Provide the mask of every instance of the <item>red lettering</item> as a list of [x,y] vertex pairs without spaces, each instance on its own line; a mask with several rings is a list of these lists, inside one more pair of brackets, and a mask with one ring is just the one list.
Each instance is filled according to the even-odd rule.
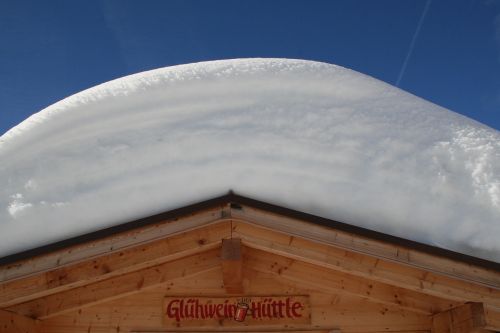
[[186,318],[194,318],[193,304],[194,300],[192,299],[188,299],[186,303],[187,303],[185,309],[185,314]]
[[214,318],[215,312],[216,312],[216,308],[215,304],[206,304],[205,307],[206,317],[209,318]]
[[[233,318],[236,314],[238,308],[237,301],[232,298],[221,300],[214,304],[212,300],[208,300],[203,302],[196,298],[184,299],[181,298],[177,299],[171,299],[166,306],[166,316],[173,319],[177,322],[194,319],[197,320],[210,318],[215,319]],[[261,298],[256,302],[249,302],[247,317],[255,319],[294,318],[298,318],[303,317],[302,311],[304,310],[304,305],[293,297],[289,297],[278,299],[271,297],[269,298]]]
[[195,302],[196,312],[195,316],[196,318],[200,318],[200,315],[202,319],[205,319],[205,314],[203,310],[203,306],[200,304],[198,299],[196,299]]
[[267,317],[272,318],[273,315],[272,310],[272,304],[270,303],[269,302],[272,300],[270,299],[269,299],[264,300],[268,302],[266,305],[267,313]]
[[175,318],[178,323],[180,321],[179,308],[180,307],[174,305],[177,304],[181,301],[177,299],[170,301],[167,307],[166,312],[168,317],[171,318]]
[[266,318],[264,317],[268,316],[268,311],[266,310],[268,310],[266,306],[267,305],[266,302],[267,299],[264,299],[262,306],[262,317]]
[[229,318],[233,318],[235,314],[237,306],[233,304],[229,304],[231,305],[228,305],[229,311]]
[[228,308],[228,304],[227,306],[228,300],[225,300],[224,303],[224,317],[227,318],[229,317]]
[[295,302],[292,306],[292,312],[295,318],[296,317],[302,317],[302,315],[295,310],[301,309],[303,308],[302,304],[299,302]]
[[279,311],[279,317],[282,318],[284,317],[283,310],[283,306],[286,304],[281,300],[280,299],[278,303]]
[[272,314],[273,318],[277,318],[278,316],[277,303],[278,302],[274,301],[272,303]]
[[287,298],[286,301],[286,315],[288,318],[292,318],[292,316],[290,312],[290,298]]
[[217,316],[220,318],[224,318],[223,312],[221,312],[223,309],[223,304],[217,304],[217,309],[216,307],[217,311],[216,309],[217,313]]
[[252,317],[255,319],[260,318],[261,316],[260,302],[258,303],[252,302],[251,305],[251,309]]
[[183,319],[184,317],[184,300],[181,300],[180,303],[179,307],[180,317],[181,318]]

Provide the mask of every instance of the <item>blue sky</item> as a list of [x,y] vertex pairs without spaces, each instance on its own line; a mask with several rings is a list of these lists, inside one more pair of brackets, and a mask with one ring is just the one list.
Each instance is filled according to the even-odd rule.
[[399,83],[399,87],[414,94],[500,130],[500,0],[400,0],[326,1],[314,0],[294,1],[266,0],[254,1],[166,0],[160,1],[94,0],[76,1],[0,0],[0,135],[30,115],[63,98],[100,83],[133,73],[165,66],[209,60],[248,57],[280,57],[316,60],[341,65],[375,77],[391,84]]

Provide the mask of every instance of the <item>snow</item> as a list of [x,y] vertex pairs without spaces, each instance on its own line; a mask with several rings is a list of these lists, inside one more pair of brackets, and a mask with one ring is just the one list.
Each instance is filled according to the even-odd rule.
[[433,104],[373,78],[338,66],[310,61],[278,59],[242,59],[199,63],[158,69],[129,76],[97,86],[65,99],[41,111],[0,137],[0,257],[9,254],[226,194],[230,190],[242,195],[301,211],[500,262],[500,132]]

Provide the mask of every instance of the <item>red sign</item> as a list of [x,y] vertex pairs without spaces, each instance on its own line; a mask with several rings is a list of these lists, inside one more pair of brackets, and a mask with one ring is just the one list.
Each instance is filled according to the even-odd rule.
[[211,322],[216,326],[233,324],[238,325],[239,323],[248,324],[280,324],[284,322],[306,323],[310,323],[310,316],[309,301],[307,296],[254,296],[252,297],[239,297],[221,298],[217,297],[213,298],[209,297],[169,297],[165,298],[165,322],[176,327],[187,326],[205,325]]

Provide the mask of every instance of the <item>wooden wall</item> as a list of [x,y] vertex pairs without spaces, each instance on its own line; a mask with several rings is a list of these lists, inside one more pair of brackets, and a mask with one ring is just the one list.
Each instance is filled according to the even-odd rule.
[[[364,298],[340,291],[337,293],[320,291],[313,288],[301,287],[299,283],[284,279],[275,274],[260,272],[247,266],[244,270],[244,282],[245,293],[249,295],[265,295],[306,294],[310,295],[312,325],[302,325],[294,326],[292,322],[278,326],[263,326],[247,328],[253,330],[299,329],[304,330],[339,329],[344,332],[413,331],[429,331],[431,326],[431,317],[425,314],[408,311],[395,306],[376,303]],[[178,279],[139,293],[43,320],[41,333],[72,333],[148,331],[161,330],[163,326],[162,307],[163,298],[168,295],[204,295],[213,296],[226,294],[222,281],[222,269],[216,269],[188,279]],[[266,254],[257,251],[246,251],[253,257]],[[192,328],[188,330],[207,330],[207,327]],[[216,330],[230,330],[230,327],[220,327]]]
[[[157,332],[174,331],[194,332],[205,331],[306,332],[327,333],[350,332],[404,332],[471,333],[500,330],[500,275],[497,271],[433,255],[404,247],[253,209],[239,207],[234,211],[227,205],[218,209],[214,208],[185,217],[112,236],[0,267],[0,333]],[[181,327],[168,326],[163,319],[163,301],[166,296],[194,297],[198,296],[219,297],[229,295],[268,296],[309,295],[311,323],[287,321],[243,327],[221,321],[215,326],[205,323],[199,326]]]

